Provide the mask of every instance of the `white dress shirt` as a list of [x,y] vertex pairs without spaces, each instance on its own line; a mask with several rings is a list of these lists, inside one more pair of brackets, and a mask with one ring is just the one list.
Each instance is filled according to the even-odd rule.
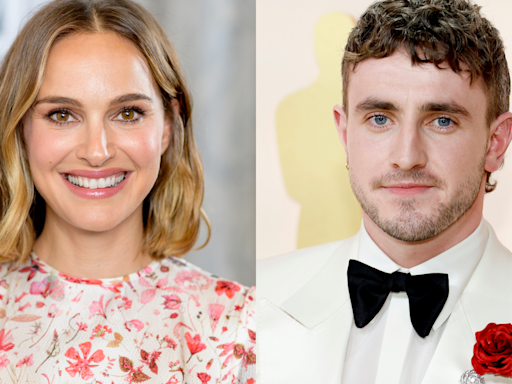
[[421,383],[453,309],[482,256],[488,239],[488,232],[483,220],[477,229],[463,241],[448,250],[425,262],[409,269],[403,268],[392,261],[375,243],[367,233],[363,224],[359,233],[359,243],[358,260],[383,272],[390,273],[397,271],[418,275],[432,273],[446,273],[449,277],[449,293],[448,298],[429,335],[424,338],[418,336],[410,321],[408,297],[405,292],[391,292],[381,310],[367,326],[359,328],[353,323],[348,344],[342,380],[342,384],[417,384]]

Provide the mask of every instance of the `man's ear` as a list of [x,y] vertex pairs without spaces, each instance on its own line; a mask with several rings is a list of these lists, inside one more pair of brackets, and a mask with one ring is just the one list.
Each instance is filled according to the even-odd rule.
[[346,113],[343,107],[339,105],[335,105],[333,108],[334,120],[335,124],[340,140],[344,147],[347,154],[347,118]]
[[496,172],[500,167],[502,165],[505,153],[512,139],[512,112],[506,112],[502,114],[491,123],[490,130],[490,134],[484,169],[489,172]]
[[[162,136],[161,149],[161,155],[164,153],[170,144],[171,139],[172,127],[172,122],[171,113],[168,111],[163,111],[165,112],[163,132]],[[173,97],[171,100],[171,107],[173,110],[172,116],[179,116],[180,112],[179,101]]]

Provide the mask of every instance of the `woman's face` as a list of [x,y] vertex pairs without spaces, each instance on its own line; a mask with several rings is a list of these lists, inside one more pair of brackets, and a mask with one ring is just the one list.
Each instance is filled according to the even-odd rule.
[[161,155],[169,144],[171,127],[170,118],[165,113],[159,90],[145,59],[133,43],[113,33],[74,34],[58,42],[51,50],[43,82],[34,104],[25,117],[24,134],[27,146],[30,169],[36,188],[47,203],[47,208],[71,225],[89,231],[104,231],[113,228],[128,218],[141,217],[142,203],[155,183],[159,171]]

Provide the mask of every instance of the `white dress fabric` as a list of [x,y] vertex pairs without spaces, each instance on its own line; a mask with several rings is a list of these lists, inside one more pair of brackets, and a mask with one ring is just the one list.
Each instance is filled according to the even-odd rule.
[[68,276],[55,270],[32,253],[27,262],[19,266],[9,263],[0,265],[0,384],[13,383],[42,383],[47,384],[70,383],[112,384],[123,383],[174,384],[255,383],[255,348],[256,338],[254,290],[233,282],[216,277],[181,259],[171,257],[153,262],[141,271],[113,279],[85,279]]

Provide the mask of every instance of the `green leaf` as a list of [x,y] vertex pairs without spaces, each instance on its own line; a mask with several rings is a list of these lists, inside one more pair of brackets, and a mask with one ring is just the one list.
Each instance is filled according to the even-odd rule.
[[123,340],[123,339],[122,335],[116,332],[114,334],[115,339],[120,342]]
[[130,372],[133,368],[133,362],[129,359],[126,357],[121,356],[119,357],[119,361],[120,369],[124,372]]
[[146,381],[150,379],[150,377],[142,372],[143,371],[135,371],[132,377],[132,382],[136,382],[137,383]]
[[114,340],[110,341],[107,345],[107,347],[111,348],[115,348],[119,347],[120,343],[118,340]]

